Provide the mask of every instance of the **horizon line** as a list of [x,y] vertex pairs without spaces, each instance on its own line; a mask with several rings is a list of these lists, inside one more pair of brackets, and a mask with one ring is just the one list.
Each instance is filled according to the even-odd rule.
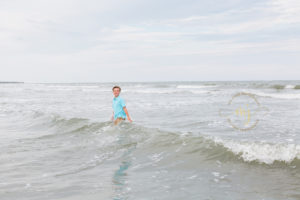
[[152,81],[90,81],[66,82],[38,82],[14,81],[0,81],[0,84],[5,84],[13,83],[11,84],[17,83],[22,84],[26,83],[39,84],[69,84],[88,83],[117,83],[115,82],[122,83],[150,83],[157,82],[155,83],[170,82],[251,82],[260,81],[264,82],[279,81],[300,81],[300,80],[282,79],[265,80],[261,80],[262,79],[258,80],[178,80]]

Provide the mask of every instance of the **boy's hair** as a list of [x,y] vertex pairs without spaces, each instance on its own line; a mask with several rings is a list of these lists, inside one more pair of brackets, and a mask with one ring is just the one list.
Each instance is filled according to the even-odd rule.
[[121,91],[121,88],[118,86],[114,86],[112,89],[113,92],[115,88],[119,88],[119,91]]

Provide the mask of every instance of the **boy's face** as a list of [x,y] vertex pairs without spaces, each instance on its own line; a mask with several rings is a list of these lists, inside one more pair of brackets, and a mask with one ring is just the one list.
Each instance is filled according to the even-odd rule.
[[120,92],[120,89],[118,88],[114,88],[113,93],[115,97],[118,97]]

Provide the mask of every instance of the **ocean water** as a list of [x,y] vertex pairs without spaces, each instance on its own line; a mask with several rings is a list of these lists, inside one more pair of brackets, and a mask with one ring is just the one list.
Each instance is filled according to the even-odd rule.
[[[212,200],[300,200],[300,81],[246,81],[244,82],[172,82],[124,83],[95,83],[49,84],[27,83],[21,84],[13,83],[0,85],[0,200],[6,200],[100,200],[104,199],[123,200],[163,199],[178,200],[185,199]],[[124,122],[115,127],[110,120],[112,113],[112,87],[116,84],[122,87],[121,95],[125,100],[129,112],[134,123]]]

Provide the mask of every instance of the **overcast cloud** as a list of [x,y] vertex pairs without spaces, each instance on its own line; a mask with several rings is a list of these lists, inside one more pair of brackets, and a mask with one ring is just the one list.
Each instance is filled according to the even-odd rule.
[[177,0],[153,0],[149,1],[135,0],[114,0],[110,1],[94,0],[29,0],[25,1],[17,0],[0,0],[0,81],[51,82],[85,82],[126,81],[223,80],[281,80],[286,79],[295,80],[300,78],[300,0],[295,0],[222,0],[205,1]]

